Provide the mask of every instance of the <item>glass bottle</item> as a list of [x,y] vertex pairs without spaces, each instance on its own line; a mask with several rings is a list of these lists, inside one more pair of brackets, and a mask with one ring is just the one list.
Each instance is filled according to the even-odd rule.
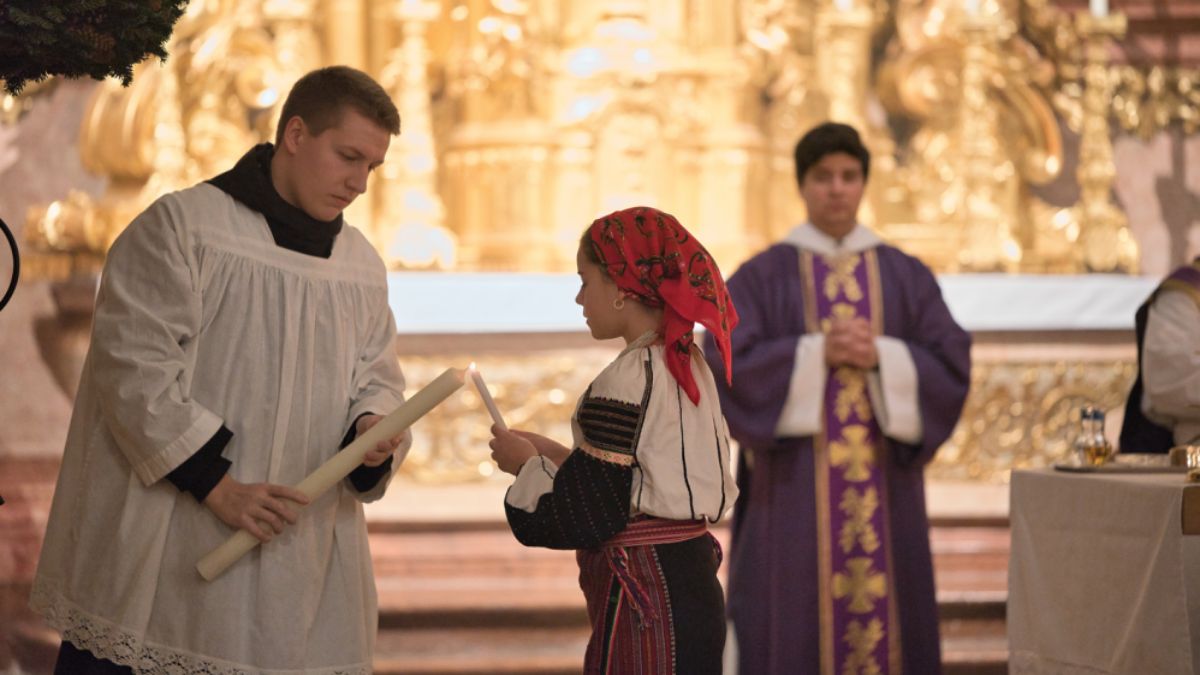
[[1092,425],[1092,440],[1088,450],[1088,460],[1091,465],[1098,466],[1107,463],[1113,454],[1113,448],[1105,433],[1105,412],[1093,408]]
[[1087,405],[1080,408],[1080,425],[1073,446],[1078,465],[1090,465],[1090,448],[1094,441],[1094,416],[1096,411],[1093,406]]

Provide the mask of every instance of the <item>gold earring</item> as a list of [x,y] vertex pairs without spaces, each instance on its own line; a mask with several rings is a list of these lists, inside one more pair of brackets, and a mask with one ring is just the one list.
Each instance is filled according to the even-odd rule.
[[625,304],[624,297],[620,296],[614,300],[612,304],[615,310],[622,310]]

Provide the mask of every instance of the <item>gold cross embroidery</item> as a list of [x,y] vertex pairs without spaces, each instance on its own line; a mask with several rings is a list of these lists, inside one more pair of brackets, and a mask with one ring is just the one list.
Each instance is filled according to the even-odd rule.
[[878,644],[884,637],[882,622],[878,619],[872,619],[865,627],[858,621],[849,622],[844,640],[851,647],[851,652],[843,664],[842,675],[878,675],[882,672],[879,665],[872,655]]
[[869,398],[866,393],[866,374],[857,368],[840,367],[834,371],[834,378],[842,385],[835,398],[835,412],[840,422],[844,423],[848,421],[851,411],[856,414],[860,422],[868,422],[873,418]]
[[848,255],[835,258],[824,257],[824,261],[830,268],[824,284],[824,292],[827,299],[831,301],[837,299],[840,290],[850,302],[859,302],[863,297],[863,291],[855,275],[856,271],[862,260],[861,255]]
[[833,319],[837,318],[846,319],[851,319],[858,316],[856,308],[852,305],[839,302],[832,305],[831,310],[831,316],[825,318],[820,321],[820,325],[822,332],[827,334],[831,328]]
[[851,598],[847,609],[854,614],[864,614],[873,611],[876,600],[885,596],[888,590],[884,574],[872,570],[873,562],[869,557],[850,558],[846,565],[847,572],[834,573],[832,588],[833,595],[835,599]]
[[845,426],[840,439],[830,442],[828,446],[831,464],[836,467],[848,466],[845,472],[845,479],[854,482],[861,482],[870,479],[870,469],[874,464],[874,446],[868,442],[868,428],[858,424]]
[[843,495],[839,508],[847,517],[841,529],[839,543],[844,553],[849,553],[857,541],[865,552],[872,553],[880,547],[880,540],[871,520],[879,506],[878,493],[874,487],[869,487],[861,494],[852,487],[847,489]]

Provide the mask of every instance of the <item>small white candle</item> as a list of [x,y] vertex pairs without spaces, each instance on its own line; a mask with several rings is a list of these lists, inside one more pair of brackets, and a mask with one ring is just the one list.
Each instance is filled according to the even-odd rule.
[[965,10],[968,16],[977,16],[980,12],[980,0],[965,0]]
[[504,430],[508,429],[495,402],[480,373],[473,362],[469,366],[468,371],[478,391],[483,402],[495,424]]
[[1090,0],[1089,5],[1092,15],[1096,17],[1105,17],[1108,13],[1108,0]]
[[[365,455],[381,441],[399,435],[464,384],[464,372],[460,369],[450,368],[357,438],[345,448],[334,455],[294,487],[314,500],[342,480],[363,462]],[[245,530],[239,530],[222,544],[203,557],[196,566],[202,577],[209,582],[223,573],[227,568],[260,543],[258,539]]]
[[835,8],[839,11],[844,12],[848,12],[852,10],[853,0],[834,0]]

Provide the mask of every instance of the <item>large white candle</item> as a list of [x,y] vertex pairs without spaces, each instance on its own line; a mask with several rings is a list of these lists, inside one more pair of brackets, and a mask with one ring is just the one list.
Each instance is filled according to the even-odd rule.
[[1108,13],[1108,0],[1090,0],[1089,5],[1091,13],[1097,17],[1105,17]]
[[[311,499],[314,500],[342,480],[363,462],[364,456],[381,441],[400,434],[464,384],[464,370],[450,368],[365,432],[315,470],[295,487]],[[197,569],[204,579],[210,581],[223,573],[227,568],[260,543],[258,539],[245,530],[240,530],[197,562]]]
[[483,379],[481,374],[473,362],[469,366],[468,371],[478,392],[494,423],[502,429],[507,430],[508,428],[503,419],[500,412]]

